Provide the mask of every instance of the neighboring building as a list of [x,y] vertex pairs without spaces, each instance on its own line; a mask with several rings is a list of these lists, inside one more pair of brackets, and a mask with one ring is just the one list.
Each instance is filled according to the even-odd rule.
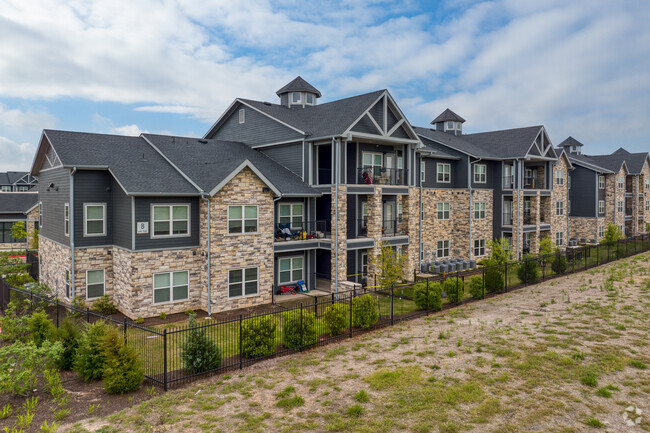
[[0,172],[0,192],[26,192],[32,190],[38,184],[38,179],[26,172],[7,171],[9,172]]
[[585,155],[582,149],[584,145],[572,137],[569,137],[559,145],[568,155],[575,169],[571,174],[571,186],[570,191],[571,199],[574,204],[571,208],[570,219],[571,237],[600,240],[604,234],[609,223],[617,225],[625,235],[630,236],[646,233],[646,223],[650,221],[650,157],[648,153],[630,153],[621,148],[609,155]]
[[[24,250],[27,246],[27,239],[14,239],[11,233],[11,227],[17,222],[25,222],[27,232],[32,233],[34,229],[38,229],[38,207],[37,209],[38,195],[36,192],[8,192],[4,194],[0,194],[0,250]],[[29,241],[29,247],[32,248],[32,239],[28,237]]]

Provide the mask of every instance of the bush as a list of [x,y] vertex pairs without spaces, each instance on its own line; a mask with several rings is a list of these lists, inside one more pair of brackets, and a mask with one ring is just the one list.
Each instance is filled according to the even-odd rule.
[[101,320],[88,326],[86,331],[80,339],[74,364],[74,368],[80,375],[84,381],[88,382],[102,378],[106,359],[103,348],[103,341],[108,329],[108,325]]
[[33,283],[36,281],[26,272],[18,272],[7,275],[4,280],[12,287],[17,288],[24,289],[24,285],[28,283]]
[[369,327],[377,322],[379,317],[378,303],[368,294],[367,294],[352,299],[353,325],[357,327],[364,328]]
[[25,342],[29,339],[29,316],[22,309],[18,302],[12,301],[7,306],[4,313],[4,316],[0,316],[0,328],[2,331],[0,334],[1,339],[8,342],[14,342],[18,341]]
[[57,363],[62,351],[62,347],[59,342],[53,343],[46,340],[39,348],[32,342],[25,343],[20,341],[0,348],[0,392],[8,392],[23,396],[27,395],[35,389],[44,373],[47,369],[52,367]]
[[567,271],[568,266],[566,258],[564,255],[558,253],[553,259],[551,263],[551,267],[552,271],[556,274],[561,274]]
[[[428,283],[428,291],[427,288],[427,283],[417,283],[414,287],[414,301],[420,310],[421,309],[440,310],[442,305],[442,300],[441,295],[442,287],[439,282]],[[428,300],[427,297],[427,291],[428,293]]]
[[[288,312],[282,313],[283,327],[283,339],[284,345],[288,348],[292,348],[301,347],[301,309],[295,309]],[[302,346],[311,345],[317,341],[317,335],[315,323],[315,318],[314,314],[303,309],[302,312]]]
[[31,339],[38,348],[46,341],[54,338],[56,333],[56,329],[53,323],[49,319],[45,312],[35,312],[29,319],[28,323]]
[[63,350],[60,358],[58,364],[59,369],[64,370],[73,370],[74,363],[81,336],[81,332],[76,322],[72,318],[66,317],[61,323],[56,332],[57,339],[62,345]]
[[73,299],[71,303],[71,307],[73,308],[71,315],[75,317],[82,317],[85,312],[87,309],[84,299],[78,296]]
[[345,304],[340,303],[328,306],[324,313],[324,322],[329,332],[332,336],[341,334],[340,333],[345,329],[349,327],[349,306]]
[[539,277],[539,273],[538,264],[536,259],[532,257],[527,257],[519,266],[517,270],[517,274],[519,279],[522,283],[527,283],[536,282]]
[[103,373],[104,389],[111,394],[122,394],[135,391],[139,388],[144,378],[144,374],[141,367],[135,351],[130,347],[126,346],[117,330],[113,327],[109,327],[102,341],[102,348],[105,359],[105,365]]
[[243,355],[248,358],[257,358],[273,354],[275,351],[275,337],[276,323],[271,315],[267,315],[244,320],[242,326],[242,347]]
[[459,301],[463,297],[464,291],[464,282],[460,278],[455,277],[446,279],[443,284],[443,289],[447,294],[447,298],[450,303],[454,303]]
[[500,292],[504,290],[504,283],[503,268],[487,268],[485,271],[485,288],[486,292]]
[[483,299],[483,277],[476,275],[471,277],[469,284],[469,291],[472,296],[477,299]]
[[181,358],[184,368],[193,374],[216,369],[220,366],[222,359],[222,353],[220,348],[211,340],[206,335],[205,329],[200,328],[196,329],[196,325],[195,315],[190,315],[189,322],[190,330],[187,338],[181,347]]
[[104,315],[110,315],[115,314],[118,310],[111,298],[107,295],[103,295],[95,301],[92,306],[92,309],[97,312]]

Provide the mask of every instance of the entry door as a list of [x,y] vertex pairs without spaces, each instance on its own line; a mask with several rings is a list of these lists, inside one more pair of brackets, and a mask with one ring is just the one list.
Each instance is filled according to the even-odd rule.
[[384,228],[384,235],[389,236],[394,235],[395,231],[395,220],[394,205],[392,202],[384,203],[383,209],[384,213],[383,218],[384,222],[383,226]]

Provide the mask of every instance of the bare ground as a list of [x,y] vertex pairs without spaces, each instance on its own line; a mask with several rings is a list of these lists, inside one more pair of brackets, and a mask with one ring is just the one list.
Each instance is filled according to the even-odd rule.
[[[214,377],[156,397],[115,414],[63,426],[59,431],[144,432],[318,431],[403,432],[515,432],[650,431],[650,350],[648,338],[650,327],[650,252],[581,273],[552,280],[504,295],[398,325],[304,353],[261,362],[229,376]],[[642,410],[640,425],[628,427],[622,415],[629,406]]]

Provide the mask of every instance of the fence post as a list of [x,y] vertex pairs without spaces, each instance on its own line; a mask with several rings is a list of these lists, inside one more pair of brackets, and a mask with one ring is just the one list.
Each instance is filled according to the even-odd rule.
[[482,299],[486,298],[485,297],[485,264],[482,268]]
[[33,311],[33,292],[31,288],[30,289],[30,315]]
[[164,351],[163,357],[164,375],[163,379],[164,391],[167,391],[168,387],[167,368],[167,329],[165,328],[163,332],[163,353]]
[[353,310],[352,297],[350,293],[349,298],[349,326],[350,328],[349,335],[351,339],[353,335]]
[[505,264],[505,269],[504,288],[504,292],[507,292],[508,278],[507,260]]
[[587,268],[587,252],[589,247],[586,245],[585,245],[583,254],[584,258],[584,270],[588,269]]
[[123,319],[123,326],[124,342],[125,346],[127,343],[127,320],[125,316]]
[[394,285],[395,284],[391,285],[391,296],[390,309],[390,313],[391,325],[395,324],[394,323]]
[[545,279],[545,270],[548,259],[548,256],[544,256],[544,257],[542,260],[542,281],[546,280]]
[[318,311],[318,298],[316,297],[314,297],[314,315],[317,316],[318,314],[317,309]]
[[58,295],[55,300],[56,302],[56,328],[60,327],[59,326],[59,302]]
[[87,307],[86,316],[87,323],[89,323],[90,312],[89,307]]
[[628,244],[629,239],[627,237],[625,240],[626,251],[625,256],[627,257],[629,256],[628,251]]
[[243,324],[243,316],[244,315],[240,314],[239,321],[239,365],[240,371],[243,367],[243,340],[242,336]]
[[599,245],[597,242],[596,247],[596,266],[599,266]]
[[460,299],[459,284],[459,271],[456,271],[456,291],[457,305],[461,304],[460,303]]
[[304,350],[303,349],[304,341],[304,337],[303,318],[303,305],[301,302],[300,307],[300,351]]
[[427,276],[426,289],[426,314],[428,317],[429,307],[429,279]]

